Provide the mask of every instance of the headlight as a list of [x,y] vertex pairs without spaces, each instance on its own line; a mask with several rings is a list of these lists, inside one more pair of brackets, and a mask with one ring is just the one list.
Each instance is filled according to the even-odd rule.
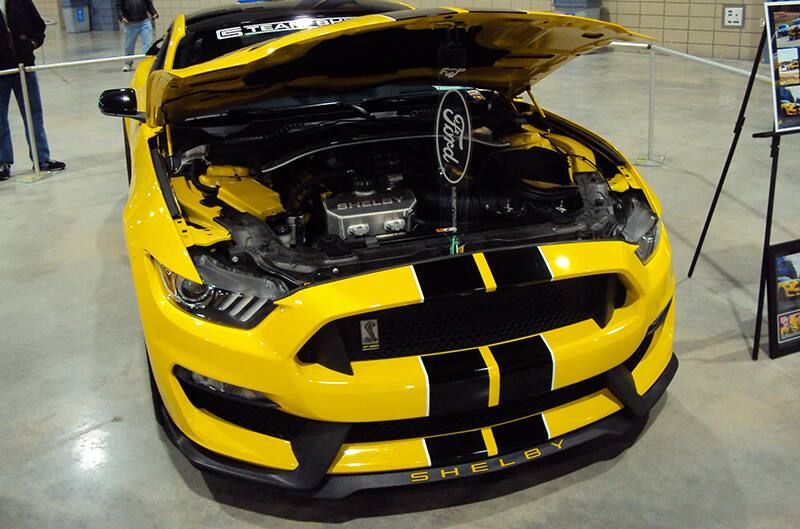
[[643,263],[649,259],[658,245],[661,229],[661,222],[658,217],[650,208],[643,199],[636,197],[632,197],[625,205],[625,211],[627,219],[625,226],[622,231],[622,236],[627,242],[639,245],[635,252]]
[[204,283],[196,283],[177,274],[157,263],[169,299],[178,307],[196,316],[212,322],[246,328],[251,328],[261,321],[274,308],[271,302],[286,295],[289,290],[285,282],[278,278],[247,276],[220,268],[207,257],[203,256],[195,260],[198,270],[204,279]]
[[637,255],[643,263],[647,261],[650,258],[657,246],[660,238],[661,226],[661,222],[657,219],[652,228],[641,237],[638,242],[638,247],[636,251]]

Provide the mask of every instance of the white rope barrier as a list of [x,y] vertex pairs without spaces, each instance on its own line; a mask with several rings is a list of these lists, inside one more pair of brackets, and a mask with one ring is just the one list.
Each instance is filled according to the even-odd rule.
[[[648,166],[661,166],[665,157],[654,155],[656,78],[656,58],[657,53],[674,56],[739,75],[750,76],[749,72],[732,66],[653,44],[624,42],[616,41],[610,44],[614,47],[628,47],[648,50],[650,59],[648,124],[648,138],[646,155],[637,158],[637,164]],[[147,57],[143,53],[134,55],[120,56],[43,64],[36,66],[24,66],[20,64],[18,68],[0,70],[0,76],[11,75],[19,75],[22,83],[24,83],[26,73],[55,69],[123,61],[130,61]],[[56,25],[59,57],[61,59],[61,50],[60,27],[55,21],[49,20],[45,23]],[[26,116],[30,116],[30,107],[28,98],[24,96],[24,103]],[[38,160],[34,159],[35,178],[39,179],[40,171]],[[761,82],[770,82],[769,77],[760,74],[755,77]],[[33,125],[28,117],[31,128],[31,134],[34,138]],[[23,96],[27,91],[25,86],[23,86]]]
[[[615,41],[610,44],[616,47],[631,47],[643,49],[647,49],[649,53],[649,96],[647,153],[636,158],[636,165],[655,167],[662,166],[664,161],[664,156],[655,154],[655,135],[656,59],[657,54],[673,56],[688,60],[703,65],[746,77],[750,76],[751,72],[722,63],[653,44],[621,42]],[[756,79],[763,82],[770,83],[770,77],[757,73]]]

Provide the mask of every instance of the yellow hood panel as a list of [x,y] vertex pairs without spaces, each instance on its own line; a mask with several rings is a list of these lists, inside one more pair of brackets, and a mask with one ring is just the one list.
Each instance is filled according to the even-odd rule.
[[181,121],[191,116],[274,97],[335,91],[347,91],[387,84],[442,84],[442,62],[437,58],[444,42],[454,34],[466,51],[466,69],[458,74],[458,84],[495,89],[514,96],[575,57],[614,41],[645,42],[651,39],[617,25],[592,19],[542,12],[473,12],[452,8],[435,8],[364,16],[331,25],[301,31],[228,54],[210,61],[181,69],[156,71],[148,79],[148,122],[152,125]]

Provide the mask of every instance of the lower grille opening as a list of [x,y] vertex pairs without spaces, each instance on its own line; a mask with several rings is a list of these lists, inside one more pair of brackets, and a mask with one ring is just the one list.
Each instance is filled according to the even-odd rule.
[[[603,377],[599,376],[580,383],[529,399],[489,408],[414,419],[361,423],[353,423],[346,443],[361,443],[434,436],[475,429],[512,421],[565,404],[604,389]],[[283,412],[277,409],[255,406],[201,389],[178,379],[182,388],[194,407],[205,410],[223,420],[252,431],[291,441],[299,435],[304,425],[314,421]]]
[[[489,408],[442,414],[429,417],[401,420],[360,423],[353,423],[345,443],[362,443],[437,436],[472,430],[518,420],[579,399],[605,389],[606,385],[604,375],[599,375],[590,379],[540,395]],[[286,413],[279,409],[253,405],[243,401],[223,396],[216,392],[205,390],[177,378],[192,406],[202,409],[223,420],[255,432],[291,441],[302,435],[303,427],[315,421]],[[624,364],[631,370],[636,367],[650,347],[655,333],[665,320],[671,305],[667,306],[653,323],[639,347]]]
[[482,428],[516,420],[568,403],[606,388],[601,375],[588,380],[532,398],[489,408],[414,419],[353,424],[346,441],[350,443],[361,443],[434,436]]

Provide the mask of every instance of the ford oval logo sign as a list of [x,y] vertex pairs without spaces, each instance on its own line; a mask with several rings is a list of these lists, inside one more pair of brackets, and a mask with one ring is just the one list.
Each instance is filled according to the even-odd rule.
[[449,90],[443,96],[439,105],[436,117],[436,147],[438,164],[443,177],[451,184],[456,185],[465,177],[470,163],[472,144],[472,132],[468,106],[463,94],[457,90]]

